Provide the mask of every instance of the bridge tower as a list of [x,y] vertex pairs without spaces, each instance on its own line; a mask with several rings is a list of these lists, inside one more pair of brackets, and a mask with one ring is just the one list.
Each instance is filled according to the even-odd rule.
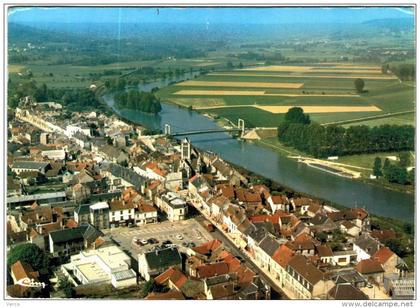
[[164,129],[164,134],[166,135],[170,135],[171,133],[171,126],[169,124],[165,124]]
[[242,132],[240,133],[240,137],[241,139],[244,135],[245,131],[245,123],[243,119],[238,119],[238,129]]

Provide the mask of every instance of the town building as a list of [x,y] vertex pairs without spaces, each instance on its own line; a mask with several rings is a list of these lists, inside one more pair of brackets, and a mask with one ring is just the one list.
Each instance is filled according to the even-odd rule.
[[82,251],[70,257],[70,262],[60,267],[66,276],[70,276],[71,271],[72,281],[76,281],[83,285],[94,284],[109,283],[116,288],[121,288],[133,286],[137,284],[137,276],[133,269],[132,270],[130,264],[132,259],[118,247],[114,245],[110,245],[94,249]]
[[187,202],[177,194],[173,192],[168,192],[156,197],[156,204],[167,216],[169,221],[177,221],[186,219],[186,216],[188,212]]

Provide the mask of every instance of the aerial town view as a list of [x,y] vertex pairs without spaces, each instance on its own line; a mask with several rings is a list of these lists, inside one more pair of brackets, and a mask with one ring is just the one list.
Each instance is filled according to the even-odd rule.
[[412,301],[416,299],[415,208],[416,36],[415,7],[129,7],[10,6],[6,7],[5,84],[4,181],[4,291],[6,299],[50,299],[225,300],[385,300]]

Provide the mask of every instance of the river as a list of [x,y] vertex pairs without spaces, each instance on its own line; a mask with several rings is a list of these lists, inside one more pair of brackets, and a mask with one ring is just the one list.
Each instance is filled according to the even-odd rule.
[[[193,145],[203,150],[209,150],[217,153],[225,160],[268,178],[293,190],[327,200],[346,207],[363,207],[371,213],[381,216],[394,218],[405,221],[414,222],[414,195],[390,190],[338,176],[313,168],[281,155],[273,150],[233,138],[228,133],[216,133],[212,134],[194,135],[189,137]],[[162,111],[157,115],[152,115],[133,110],[115,110],[123,117],[152,129],[162,129],[166,123],[171,124],[171,132],[179,132],[204,129],[214,129],[219,128],[214,121],[198,113],[172,104],[162,103]],[[146,91],[154,87],[163,87],[175,80],[161,80],[147,85],[139,85],[140,89]],[[112,108],[114,103],[112,95],[105,95],[104,99]],[[193,77],[190,72],[177,80],[185,79]]]

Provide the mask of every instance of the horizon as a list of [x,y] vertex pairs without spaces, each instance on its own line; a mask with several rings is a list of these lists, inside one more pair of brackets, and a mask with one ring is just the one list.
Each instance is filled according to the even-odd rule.
[[383,19],[415,19],[413,7],[402,6],[394,7],[286,7],[269,8],[265,7],[171,7],[160,7],[155,7],[9,7],[8,12],[8,22],[20,24],[47,24],[52,23],[69,24],[74,23],[109,24],[116,23],[137,24],[141,23],[154,24],[232,24],[259,24],[263,25],[278,24],[354,24]]

